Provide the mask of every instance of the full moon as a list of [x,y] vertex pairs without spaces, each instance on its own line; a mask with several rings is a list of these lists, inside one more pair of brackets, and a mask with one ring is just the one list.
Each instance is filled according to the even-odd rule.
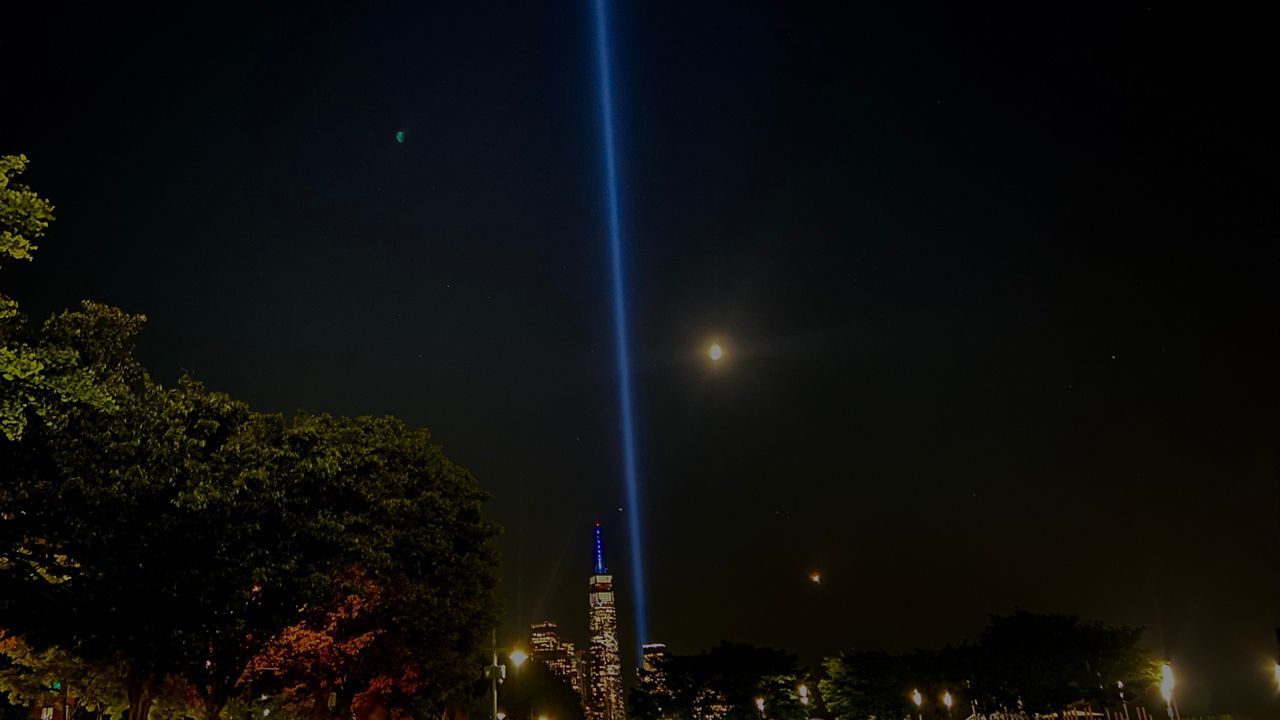
[[723,349],[719,343],[712,343],[708,350],[708,355],[712,361],[719,361],[723,356]]

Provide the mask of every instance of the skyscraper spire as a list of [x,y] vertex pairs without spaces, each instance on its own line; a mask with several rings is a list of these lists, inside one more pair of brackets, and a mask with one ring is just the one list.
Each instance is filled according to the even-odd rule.
[[595,558],[594,570],[596,575],[603,575],[607,573],[603,558],[603,553],[600,521],[596,521],[594,529],[594,536]]
[[589,580],[590,681],[587,695],[586,714],[587,720],[626,720],[625,703],[622,680],[622,672],[617,633],[617,618],[613,587],[613,577],[608,574],[604,564],[600,523],[596,522],[594,530],[595,550],[594,574]]

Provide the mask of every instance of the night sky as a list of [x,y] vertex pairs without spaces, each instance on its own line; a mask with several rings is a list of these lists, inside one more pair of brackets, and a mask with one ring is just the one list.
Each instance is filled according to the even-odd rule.
[[[1280,613],[1279,233],[1274,18],[1206,5],[1027,3],[1012,5],[618,1],[613,7],[614,61],[652,639],[689,653],[725,638],[785,647],[809,662],[844,648],[934,646],[971,636],[989,613],[1025,608],[1148,627],[1152,649],[1179,664],[1183,709],[1239,710],[1272,701],[1268,672]],[[140,353],[162,381],[187,372],[264,410],[393,414],[424,426],[493,493],[492,516],[503,524],[505,635],[550,618],[584,641],[592,522],[603,521],[628,658],[634,649],[621,472],[592,12],[581,3],[308,3],[305,11],[176,4],[129,9],[50,2],[0,20],[0,152],[29,155],[27,182],[56,203],[59,218],[32,264],[3,268],[4,288],[38,316],[89,297],[150,316]],[[714,369],[704,353],[714,336],[727,355]]]

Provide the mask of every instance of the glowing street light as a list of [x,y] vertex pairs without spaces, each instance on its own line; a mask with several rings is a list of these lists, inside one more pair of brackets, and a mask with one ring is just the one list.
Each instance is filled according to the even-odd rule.
[[763,716],[765,709],[765,699],[762,697],[756,697],[754,700],[757,709],[759,713]]
[[923,698],[918,689],[914,689],[911,695],[911,699],[917,708],[917,716],[918,720],[922,718],[921,709]]
[[1280,685],[1280,662],[1277,662],[1274,667],[1274,674],[1277,684]]
[[[499,711],[498,704],[498,684],[506,678],[506,665],[499,661],[499,649],[496,643],[496,627],[491,632],[492,650],[492,657],[491,664],[485,667],[485,677],[491,681],[492,719],[497,720],[504,720],[506,714]],[[508,652],[508,657],[517,669],[529,656],[522,650],[516,649]]]
[[1161,664],[1161,678],[1160,689],[1161,695],[1166,702],[1167,710],[1167,714],[1169,718],[1180,718],[1174,699],[1174,690],[1176,686],[1176,679],[1172,666],[1168,661]]
[[800,703],[807,706],[810,702],[810,692],[806,685],[801,684],[798,688],[798,692]]
[[953,703],[954,702],[953,697],[949,691],[945,691],[943,696],[942,701],[946,708],[947,709],[948,717],[950,717]]
[[811,582],[816,585],[821,585],[822,576],[820,572],[815,570],[808,576]]
[[708,356],[713,361],[717,361],[721,360],[724,354],[724,351],[721,345],[717,342],[713,342],[708,349]]

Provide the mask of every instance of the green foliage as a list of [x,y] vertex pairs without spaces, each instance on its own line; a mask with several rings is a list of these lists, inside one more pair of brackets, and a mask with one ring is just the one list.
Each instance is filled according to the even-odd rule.
[[909,696],[919,679],[912,679],[907,660],[882,651],[864,651],[847,652],[824,661],[827,675],[819,684],[827,707],[835,718],[842,720],[855,720],[901,718],[910,713]]
[[664,687],[637,686],[631,690],[628,709],[635,720],[690,720],[720,711],[727,720],[760,720],[755,698],[764,698],[767,717],[778,720],[803,720],[813,712],[799,703],[798,688],[801,682],[796,658],[784,652],[740,643],[722,642],[708,651],[693,655],[669,655],[663,660]]
[[[121,662],[132,701],[155,695],[166,682],[179,681],[193,693],[204,717],[213,718],[252,682],[246,671],[272,640],[330,603],[340,590],[335,580],[356,567],[376,584],[381,597],[341,633],[368,634],[375,640],[360,648],[359,661],[340,668],[341,682],[309,666],[294,679],[315,690],[338,691],[349,704],[357,697],[394,708],[439,707],[472,676],[482,631],[497,617],[493,598],[496,528],[481,517],[484,495],[468,472],[449,461],[425,431],[410,429],[394,418],[284,417],[253,412],[244,404],[185,377],[173,388],[163,388],[142,375],[107,411],[87,406],[70,413],[66,432],[35,432],[4,459],[17,472],[6,527],[12,550],[0,572],[0,608],[9,624],[39,647],[61,647],[92,662]],[[84,358],[116,359],[112,338],[80,333],[99,346]]]
[[65,688],[74,705],[99,717],[105,714],[118,714],[128,707],[123,679],[119,667],[112,663],[91,663],[61,649],[53,648],[36,651],[20,638],[0,635],[0,657],[4,661],[0,668],[0,692],[6,692],[11,702],[24,704],[48,698],[51,692]]
[[[111,307],[85,302],[79,311],[65,313],[50,320],[41,332],[31,333],[16,301],[0,293],[0,432],[10,441],[20,440],[34,418],[60,430],[68,405],[82,404],[110,408],[114,378],[95,376],[94,367],[104,367],[94,358],[81,357],[80,352],[87,348],[118,352],[123,348],[100,345],[94,339],[113,338],[116,343],[131,346],[132,340],[145,317],[129,315]],[[26,169],[26,156],[0,156],[0,259],[30,260],[36,247],[33,241],[42,236],[53,218],[53,207],[29,188],[13,180]]]
[[[897,718],[917,714],[940,719],[947,716],[939,698],[950,690],[959,709],[973,702],[984,712],[1025,710],[1049,713],[1081,700],[1100,708],[1120,706],[1116,683],[1123,680],[1127,692],[1140,693],[1158,679],[1158,664],[1141,649],[1142,629],[1083,623],[1075,616],[1018,612],[1008,616],[993,616],[977,642],[936,651],[919,650],[898,656],[881,651],[854,651],[826,660],[827,677],[820,686],[828,708],[837,720],[865,720],[869,718]],[[920,711],[911,703],[910,694],[918,688],[924,700]]]
[[[256,414],[246,404],[186,377],[170,388],[154,382],[134,358],[134,342],[145,318],[89,301],[33,329],[11,299],[0,298],[0,505],[0,617],[4,621],[0,693],[16,699],[28,697],[53,678],[102,678],[92,689],[83,679],[77,690],[101,712],[126,706],[130,720],[199,715],[215,720],[231,702],[237,713],[253,705],[256,661],[291,637],[315,640],[290,649],[295,673],[276,678],[317,694],[338,691],[345,710],[360,702],[400,712],[438,710],[471,679],[486,628],[495,622],[496,527],[482,518],[483,495],[470,473],[450,461],[426,433],[394,419]],[[12,179],[25,170],[26,157],[0,157],[0,260],[28,260],[53,217],[51,205]],[[351,577],[362,577],[363,606],[340,623],[316,625],[352,594]],[[349,663],[315,664],[316,653],[344,647]]]
[[987,691],[994,703],[1014,708],[1019,698],[1028,710],[1047,712],[1060,709],[1072,702],[1085,700],[1101,706],[1119,705],[1116,683],[1122,680],[1130,692],[1139,693],[1158,679],[1158,663],[1141,649],[1142,628],[1109,627],[1100,623],[1083,623],[1076,616],[1036,614],[1021,611],[1008,616],[994,616],[979,640],[982,662],[975,676],[976,682]]
[[0,156],[0,257],[19,260],[31,260],[33,251],[38,248],[32,241],[41,237],[54,218],[52,205],[25,185],[14,181],[17,176],[25,172],[28,160],[25,155]]
[[420,709],[438,712],[453,693],[471,679],[480,660],[476,652],[498,616],[494,598],[496,555],[493,544],[498,528],[481,517],[485,498],[470,473],[448,460],[426,431],[413,429],[390,417],[339,418],[303,415],[281,426],[280,444],[293,455],[275,470],[277,477],[293,477],[299,491],[324,498],[315,532],[319,538],[341,538],[341,550],[333,559],[335,572],[348,576],[353,570],[367,582],[363,591],[367,601],[360,617],[330,630],[334,643],[350,642],[375,628],[379,630],[350,662],[337,665],[294,652],[290,665],[301,670],[284,678],[293,693],[318,698],[337,692],[340,704],[377,702],[394,710]]

